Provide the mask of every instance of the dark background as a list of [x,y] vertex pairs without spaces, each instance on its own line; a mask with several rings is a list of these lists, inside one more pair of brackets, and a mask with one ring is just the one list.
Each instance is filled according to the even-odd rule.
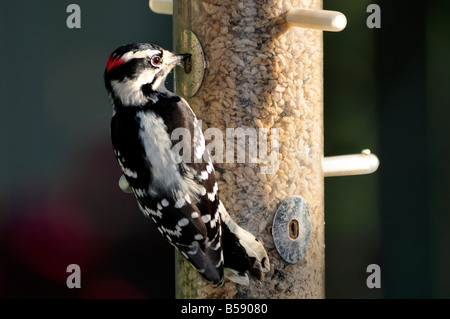
[[[68,1],[52,2],[3,2],[0,14],[1,39],[0,60],[0,282],[0,298],[174,298],[174,251],[138,210],[133,197],[122,193],[117,186],[120,169],[114,159],[109,137],[111,110],[102,77],[107,57],[118,45],[134,42],[151,42],[172,49],[172,17],[150,12],[147,1],[79,1],[74,2],[81,7],[81,29],[67,29],[66,22]],[[448,122],[449,104],[450,3],[446,1],[426,1],[415,7],[407,1],[324,0],[324,9],[343,11],[348,20],[347,28],[340,33],[324,33],[325,92],[324,103],[325,152],[326,156],[356,153],[367,147],[380,157],[381,164],[377,173],[363,176],[327,178],[325,184],[326,254],[326,297],[332,298],[450,298],[450,235],[448,231],[450,207],[447,197],[450,192]],[[81,266],[82,289],[66,288],[66,266],[74,263]],[[366,27],[367,7],[371,2],[381,5],[381,29],[370,29]],[[382,289],[368,289],[366,267],[373,262],[381,266]]]

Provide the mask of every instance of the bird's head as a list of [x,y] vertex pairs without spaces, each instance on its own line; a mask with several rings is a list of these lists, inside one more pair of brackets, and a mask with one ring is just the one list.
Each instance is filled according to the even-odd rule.
[[176,65],[190,57],[190,54],[175,54],[156,45],[144,43],[134,43],[119,47],[109,56],[104,74],[105,86],[113,100],[119,100],[123,106],[132,106],[145,104],[153,94],[160,92],[167,92],[164,84],[167,76]]

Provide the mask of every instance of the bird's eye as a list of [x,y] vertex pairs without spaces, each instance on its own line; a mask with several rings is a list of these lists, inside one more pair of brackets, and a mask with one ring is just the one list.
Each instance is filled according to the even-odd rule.
[[162,60],[159,56],[155,56],[151,58],[151,64],[155,67],[159,66],[161,64]]

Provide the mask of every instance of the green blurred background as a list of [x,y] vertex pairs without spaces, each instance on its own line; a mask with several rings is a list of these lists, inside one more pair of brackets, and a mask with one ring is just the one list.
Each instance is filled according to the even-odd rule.
[[[0,298],[174,298],[174,251],[137,210],[134,198],[120,192],[117,186],[120,169],[114,160],[109,137],[110,107],[102,78],[107,56],[120,44],[134,42],[151,42],[172,49],[172,17],[150,12],[147,1],[95,1],[77,0],[81,10],[81,29],[67,29],[66,22],[68,1],[50,2],[3,2],[0,14],[1,39],[0,62],[0,239]],[[325,94],[324,101],[325,152],[327,156],[356,153],[367,147],[380,157],[381,164],[377,173],[363,176],[326,178],[325,186],[326,254],[326,298],[450,298],[450,235],[446,228],[449,223],[450,204],[446,197],[450,193],[448,120],[450,109],[450,63],[450,3],[446,1],[429,1],[416,8],[407,1],[324,0],[324,8],[343,12],[348,18],[347,28],[340,33],[324,33]],[[66,288],[66,266],[73,263],[79,264],[82,271],[82,289]],[[367,5],[377,2],[381,7],[381,29],[370,29],[366,27]],[[373,263],[381,265],[381,289],[368,289],[366,267]]]

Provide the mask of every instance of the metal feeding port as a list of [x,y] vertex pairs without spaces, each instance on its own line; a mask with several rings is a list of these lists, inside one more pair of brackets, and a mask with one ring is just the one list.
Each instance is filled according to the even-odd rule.
[[309,210],[304,200],[299,196],[291,196],[284,200],[279,207],[274,218],[272,230],[272,234],[275,245],[281,257],[287,262],[294,264],[302,260],[306,253],[310,242],[311,232],[311,224]]
[[181,54],[190,53],[191,57],[186,60],[184,64],[184,70],[179,68],[176,70],[175,83],[176,90],[185,97],[191,97],[195,95],[199,89],[203,79],[206,66],[202,47],[198,38],[192,31],[187,30],[183,30],[180,35],[177,43],[176,44],[175,52]]

